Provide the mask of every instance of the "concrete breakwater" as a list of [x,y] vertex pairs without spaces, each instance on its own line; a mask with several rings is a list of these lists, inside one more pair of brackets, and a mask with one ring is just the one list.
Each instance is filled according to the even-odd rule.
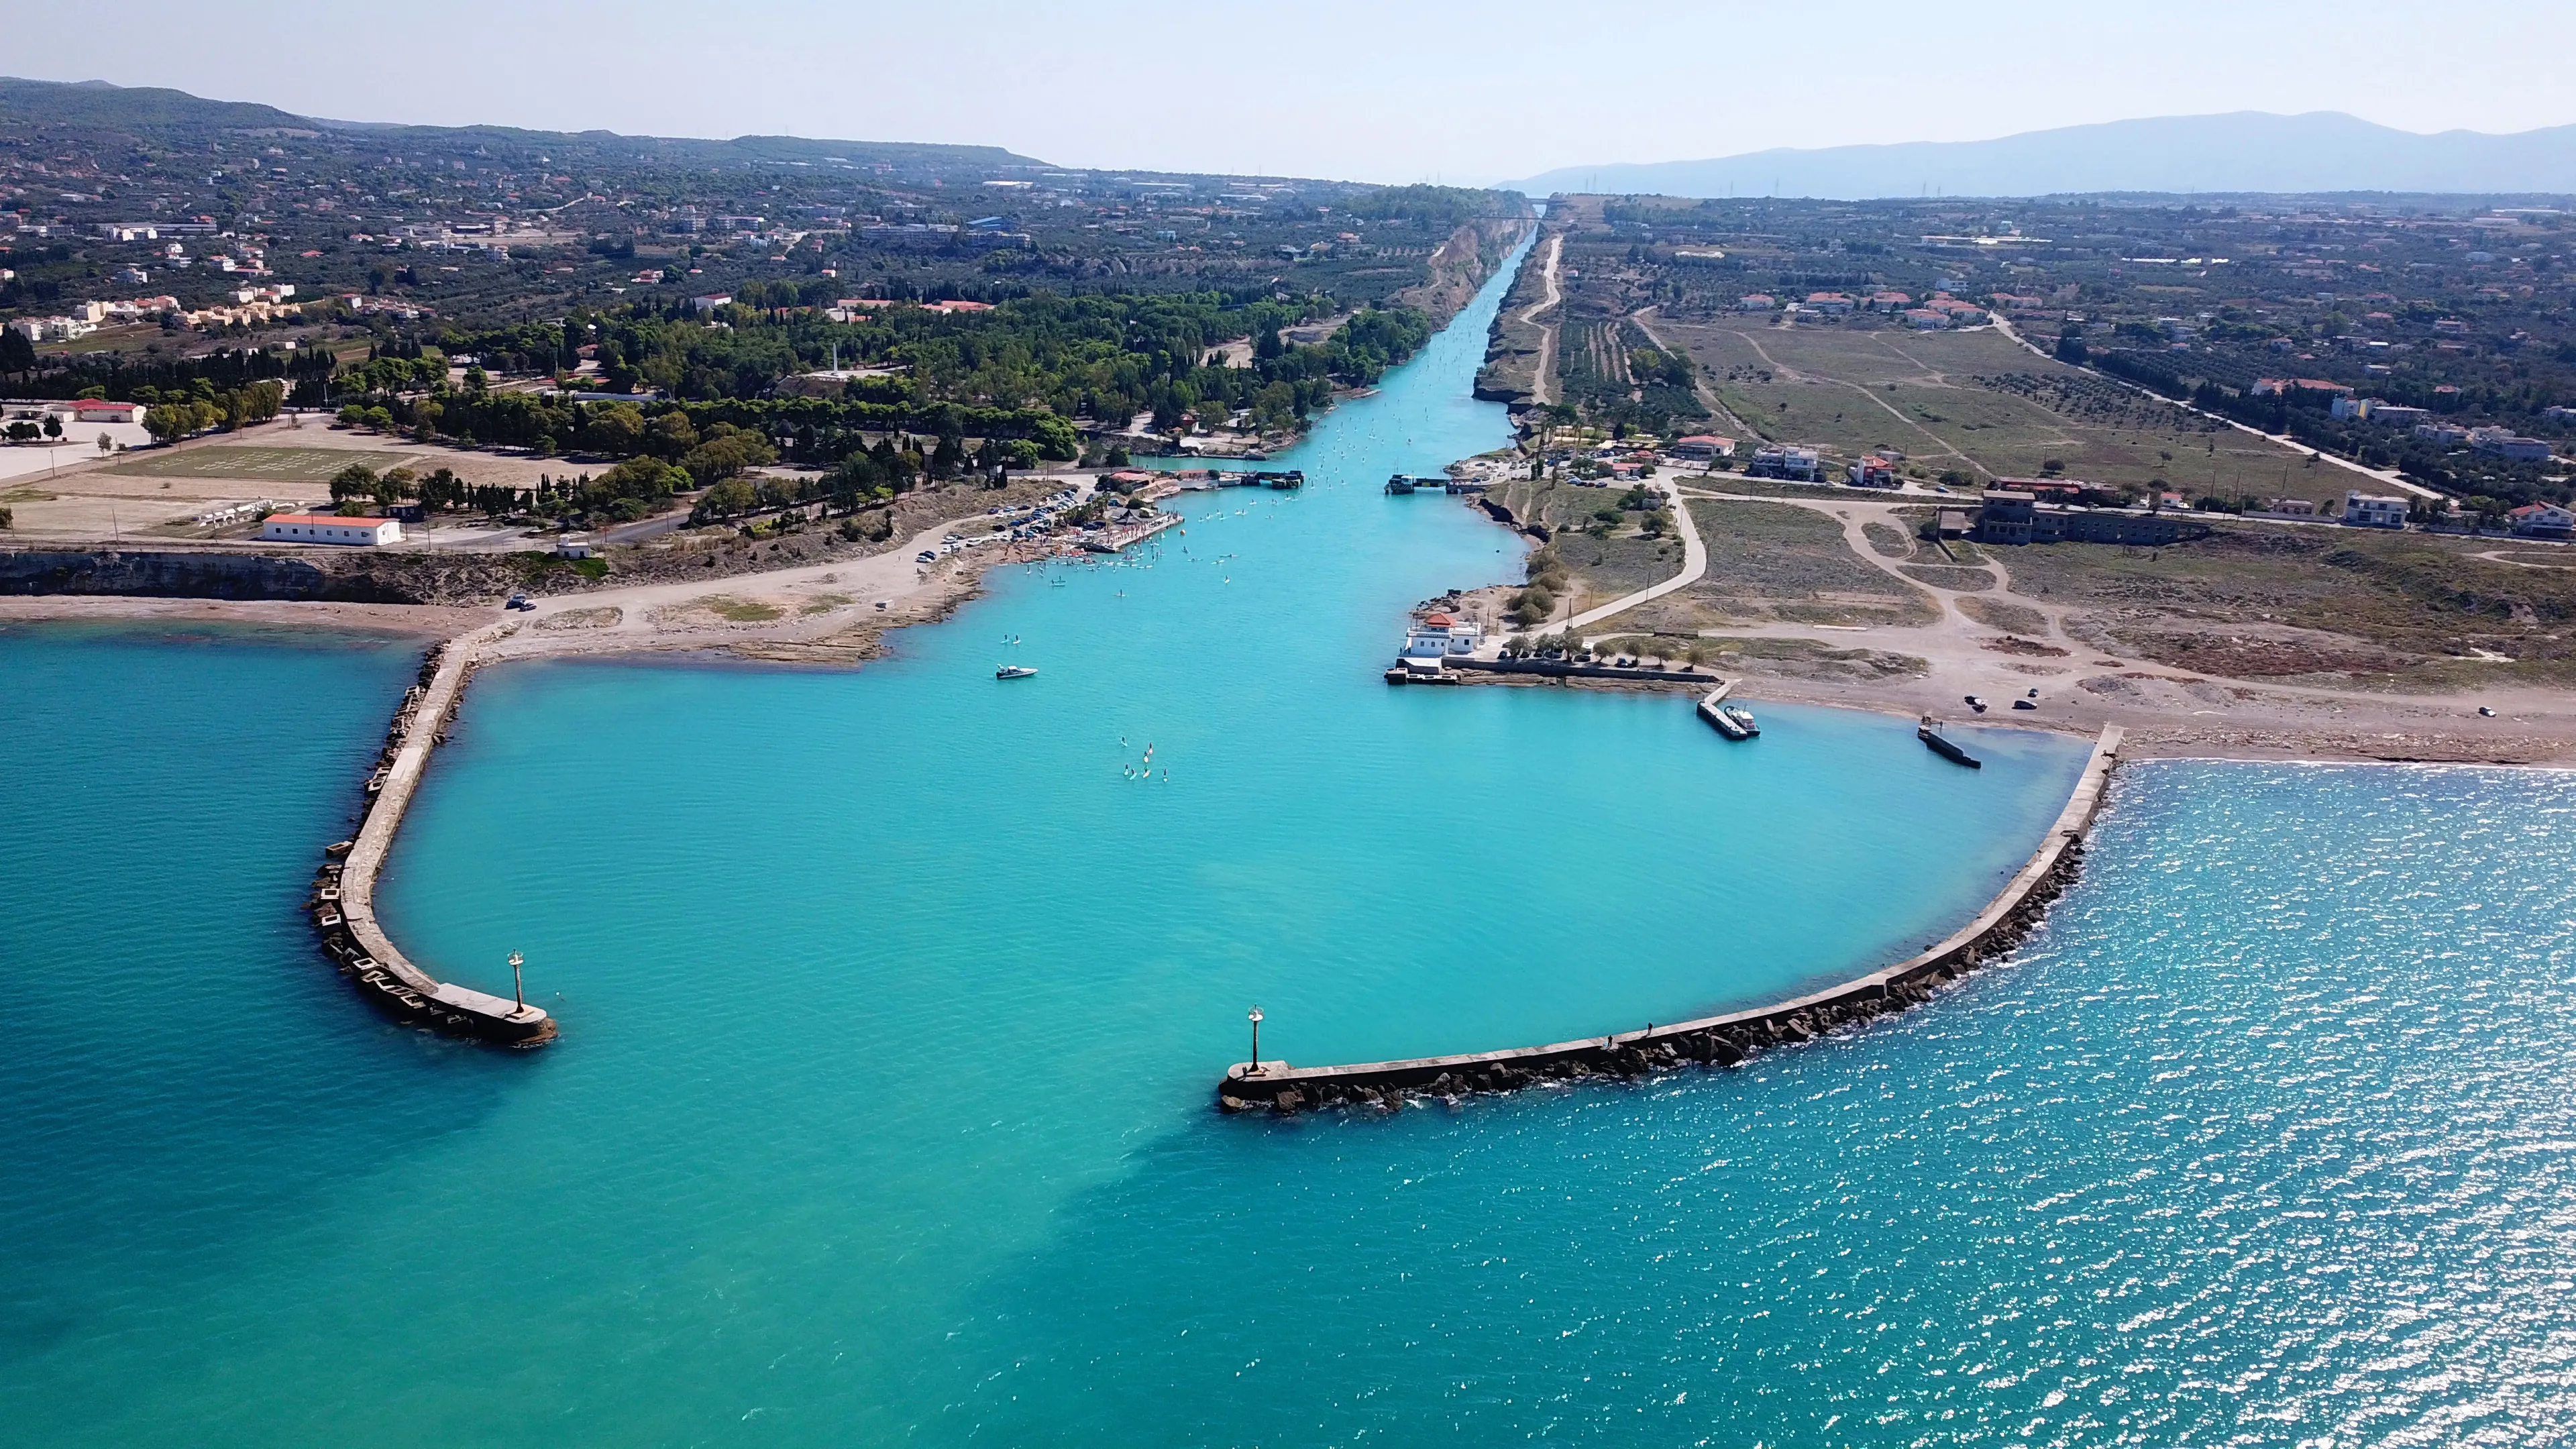
[[525,1046],[542,1045],[558,1033],[554,1020],[539,1008],[438,980],[414,965],[386,936],[373,910],[372,892],[396,831],[474,666],[466,639],[434,647],[425,657],[418,682],[408,689],[366,783],[368,801],[357,837],[328,848],[330,857],[317,870],[307,908],[325,951],[370,1002],[398,1019],[444,1033]]
[[1264,1108],[1285,1113],[1324,1107],[1400,1107],[1408,1095],[1503,1091],[1549,1081],[1641,1077],[1690,1065],[1734,1066],[1764,1048],[1806,1042],[1827,1031],[1928,1001],[1942,984],[2005,955],[2031,932],[2080,870],[2084,837],[2099,810],[2124,732],[2114,725],[2103,730],[2063,810],[2031,857],[1978,916],[1951,936],[1911,958],[1820,991],[1755,1008],[1634,1031],[1524,1048],[1302,1069],[1284,1061],[1233,1064],[1218,1085],[1218,1107],[1230,1113]]
[[1517,674],[1559,678],[1575,677],[1713,684],[1722,676],[1693,668],[1674,669],[1654,668],[1640,664],[1628,667],[1545,658],[1481,658],[1455,657],[1442,660],[1445,669],[1502,674]]

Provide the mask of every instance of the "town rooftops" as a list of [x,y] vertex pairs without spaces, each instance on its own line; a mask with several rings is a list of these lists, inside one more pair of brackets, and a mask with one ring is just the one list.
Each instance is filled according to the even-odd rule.
[[1444,612],[1433,612],[1425,617],[1423,622],[1426,627],[1445,628],[1453,627],[1455,621],[1452,616]]

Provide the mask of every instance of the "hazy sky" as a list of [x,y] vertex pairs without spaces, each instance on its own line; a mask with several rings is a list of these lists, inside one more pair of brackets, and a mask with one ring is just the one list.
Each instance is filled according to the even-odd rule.
[[2096,120],[2234,110],[2341,110],[2406,129],[2508,131],[2576,122],[2576,91],[2562,75],[2576,42],[2576,4],[2566,0],[2446,0],[2442,3],[2184,0],[2108,5],[2099,0],[1813,0],[1711,3],[1344,0],[1175,0],[717,3],[452,0],[426,8],[273,0],[251,5],[128,3],[106,27],[96,7],[0,0],[1,71],[38,78],[168,86],[333,118],[720,137],[749,133],[998,144],[1057,164],[1456,182],[1516,178],[1558,165],[1699,158],[1779,146],[1969,139]]

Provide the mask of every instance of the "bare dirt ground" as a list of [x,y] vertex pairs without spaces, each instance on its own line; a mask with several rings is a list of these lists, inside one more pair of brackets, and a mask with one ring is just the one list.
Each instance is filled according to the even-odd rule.
[[[193,472],[211,461],[199,456],[225,450],[282,450],[342,455],[380,469],[400,465],[421,474],[444,466],[469,483],[532,488],[540,475],[600,471],[609,465],[418,444],[397,436],[340,428],[318,415],[289,417],[183,443],[103,458],[93,454],[73,460],[66,449],[64,466],[52,474],[14,478],[0,485],[0,500],[13,510],[13,537],[82,540],[226,539],[253,531],[246,526],[199,527],[194,517],[224,507],[264,498],[280,504],[328,506],[327,473],[311,478],[312,467],[285,474]],[[463,542],[461,528],[449,542]]]
[[[2114,569],[2092,555],[2120,552],[2086,544],[1989,551],[1955,543],[1948,554],[1915,535],[1917,506],[1873,496],[1757,497],[1685,490],[1712,555],[1708,582],[1593,626],[1629,651],[1693,658],[1748,679],[1748,696],[1950,718],[1971,717],[1968,695],[1988,703],[1984,721],[2091,734],[2113,722],[2127,727],[2132,755],[2454,761],[2530,764],[2576,764],[2576,695],[2496,649],[2425,664],[2411,650],[2308,626],[2245,618],[2247,590],[2323,575],[2321,609],[2358,610],[2345,578],[2358,564],[2273,576],[2209,569],[2238,583],[2228,600],[2176,588],[2136,609],[2113,608],[2130,575],[2158,568],[2180,551],[2125,550]],[[2174,607],[2178,600],[2232,604],[2235,614]],[[2044,593],[2015,577],[2024,568],[2051,581]],[[1819,547],[1819,531],[1840,533],[1844,548]],[[1789,525],[1790,510],[1813,517],[1815,526]],[[2012,709],[2014,698],[2033,698],[2033,710]]]

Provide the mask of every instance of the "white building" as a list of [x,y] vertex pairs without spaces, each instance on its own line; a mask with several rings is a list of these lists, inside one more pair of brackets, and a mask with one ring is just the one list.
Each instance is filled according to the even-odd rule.
[[346,517],[326,514],[276,513],[264,520],[259,536],[260,540],[362,546],[377,546],[401,542],[403,537],[400,522],[390,518]]
[[2409,508],[2408,501],[2400,497],[2366,495],[2356,490],[2347,493],[2341,522],[2352,525],[2403,529],[2406,525]]
[[2543,440],[2513,435],[2505,430],[2497,430],[2502,436],[2473,437],[2472,441],[2475,451],[2519,462],[2547,462],[2552,456],[2552,445]]
[[1482,641],[1482,627],[1472,621],[1459,620],[1443,612],[1433,612],[1409,628],[1402,653],[1403,657],[1434,659],[1472,654]]

